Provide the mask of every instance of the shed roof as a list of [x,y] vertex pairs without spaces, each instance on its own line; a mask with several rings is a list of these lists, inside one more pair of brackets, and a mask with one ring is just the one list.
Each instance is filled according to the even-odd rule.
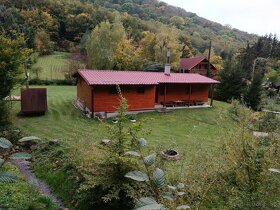
[[[204,60],[209,61],[203,56],[195,56],[197,57],[187,58],[181,58],[180,61],[180,68],[191,70],[191,69]],[[213,69],[214,68],[215,68],[211,63],[210,63]]]
[[82,69],[84,70],[79,70],[73,75],[75,76],[79,75],[84,78],[88,85],[147,85],[154,85],[162,83],[194,83],[215,84],[220,82],[209,78],[198,74],[186,73],[172,73],[169,75],[167,75],[162,72],[154,72],[132,71],[123,71],[101,70],[94,70]]

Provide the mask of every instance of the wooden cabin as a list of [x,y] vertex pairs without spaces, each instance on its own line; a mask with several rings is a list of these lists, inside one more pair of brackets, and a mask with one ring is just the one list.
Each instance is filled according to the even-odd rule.
[[181,58],[180,61],[180,72],[183,73],[197,73],[204,76],[207,76],[208,66],[209,64],[210,66],[209,77],[212,78],[216,78],[217,74],[217,69],[203,56],[195,56],[197,57],[187,58]]
[[86,110],[91,113],[105,113],[116,112],[119,105],[119,98],[116,85],[120,87],[122,94],[126,99],[128,104],[128,111],[154,110],[156,105],[169,106],[184,106],[191,105],[191,103],[199,102],[203,104],[208,104],[208,98],[209,86],[212,86],[212,98],[213,96],[214,84],[220,83],[219,82],[201,75],[197,74],[171,73],[167,74],[160,72],[125,71],[97,70],[78,70],[74,75],[77,79],[77,101],[82,102]]

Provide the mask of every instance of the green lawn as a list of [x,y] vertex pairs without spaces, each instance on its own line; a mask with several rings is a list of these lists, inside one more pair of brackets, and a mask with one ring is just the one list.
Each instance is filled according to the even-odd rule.
[[[22,130],[27,135],[32,135],[40,137],[43,139],[58,139],[60,143],[56,146],[52,146],[48,143],[42,143],[40,148],[34,153],[34,168],[38,177],[46,181],[53,188],[55,193],[62,198],[67,207],[73,210],[73,200],[79,199],[76,196],[77,190],[80,186],[73,183],[73,178],[77,176],[75,169],[81,172],[88,178],[83,182],[91,186],[91,179],[87,174],[92,174],[89,176],[95,176],[92,170],[97,167],[104,154],[100,149],[100,140],[109,137],[107,125],[112,123],[110,120],[104,120],[104,123],[84,117],[79,111],[75,109],[72,103],[76,96],[76,86],[47,86],[48,92],[48,111],[45,116],[31,117],[20,117],[15,114],[19,111],[19,103],[16,101],[13,107],[14,113],[14,124]],[[199,171],[196,164],[199,160],[199,168],[205,168],[209,167],[209,160],[212,164],[216,164],[211,157],[220,154],[220,149],[225,137],[230,129],[235,129],[236,125],[229,115],[230,104],[214,101],[214,108],[194,109],[183,109],[164,114],[155,112],[138,114],[136,119],[143,124],[143,129],[151,133],[146,137],[149,145],[144,152],[150,153],[148,150],[158,151],[170,148],[178,150],[185,160],[162,165],[161,168],[168,171],[167,179],[171,180],[177,176],[180,172],[180,168],[184,166],[192,167]],[[70,173],[68,167],[72,168],[74,164],[75,170]]]
[[[228,130],[235,127],[234,123],[228,115],[229,104],[214,101],[214,108],[194,109],[187,109],[177,110],[171,113],[166,114],[158,113],[152,113],[138,114],[137,118],[143,125],[144,129],[151,130],[151,134],[147,137],[150,143],[155,146],[163,146],[167,147],[171,146],[180,148],[181,152],[194,153],[197,149],[210,151],[215,150],[223,140],[223,136],[226,135]],[[83,117],[80,112],[73,107],[72,102],[75,98],[76,94],[76,86],[48,86],[48,106],[49,110],[45,116],[33,117],[18,117],[14,116],[15,125],[22,129],[26,133],[44,138],[55,139],[60,139],[64,141],[85,141],[93,143],[98,143],[103,138],[107,137],[107,133],[106,126],[98,121]],[[15,113],[19,111],[19,106],[15,106]]]
[[[39,74],[39,78],[45,80],[60,79],[64,79],[64,75],[63,71],[62,71],[65,64],[66,64],[67,58],[69,55],[69,53],[63,52],[54,52],[53,54],[45,56],[39,57],[37,63],[33,65],[34,69],[36,67],[40,67],[43,69],[42,70]],[[35,74],[34,73],[30,75],[32,76],[30,77],[35,78]]]

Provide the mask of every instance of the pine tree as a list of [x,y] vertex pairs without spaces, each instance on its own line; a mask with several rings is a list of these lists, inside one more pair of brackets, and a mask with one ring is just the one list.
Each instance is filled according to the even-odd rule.
[[262,92],[263,91],[262,84],[262,74],[260,73],[258,73],[254,75],[253,80],[245,96],[245,101],[249,107],[250,107],[254,110],[257,111],[261,110]]
[[241,99],[242,94],[243,96],[244,90],[246,85],[244,81],[243,82],[242,72],[240,69],[240,67],[235,64],[230,60],[225,63],[225,65],[224,69],[220,71],[219,75],[219,79],[220,83],[217,87],[215,95],[215,98],[222,101],[229,101],[232,99]]

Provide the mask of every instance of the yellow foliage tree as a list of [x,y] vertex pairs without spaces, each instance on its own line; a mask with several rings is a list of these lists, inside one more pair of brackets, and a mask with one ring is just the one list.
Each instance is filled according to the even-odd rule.
[[[215,50],[212,46],[210,57],[210,63],[219,71],[223,69],[224,67],[224,62],[221,56],[217,55],[216,56]],[[208,60],[208,55],[209,51],[210,50],[206,49],[203,54]]]
[[214,55],[210,57],[210,61],[215,67],[218,71],[222,70],[224,65],[224,62],[221,56],[215,55]]
[[119,43],[119,44],[116,50],[114,59],[116,63],[116,67],[121,70],[139,70],[142,68],[141,52],[140,48],[136,48],[132,43],[132,40],[124,39]]
[[42,11],[36,8],[37,9],[21,10],[20,14],[23,18],[25,21],[25,23],[39,31],[41,30],[48,31],[49,34],[52,35],[58,33],[59,25],[57,21],[46,11]]
[[43,31],[38,31],[36,34],[34,42],[35,44],[36,49],[39,53],[41,55],[45,55],[50,54],[53,50],[54,44],[55,43],[51,41],[50,36],[48,33],[42,30]]
[[143,32],[143,39],[140,41],[141,55],[144,61],[150,61],[165,64],[166,60],[167,49],[171,49],[171,61],[172,69],[178,69],[179,60],[181,56],[183,47],[184,45],[180,43],[178,38],[180,34],[178,30],[174,27],[168,27],[160,26],[157,29],[156,33],[154,33],[147,31]]
[[140,42],[141,51],[141,55],[145,60],[154,61],[155,61],[155,53],[156,39],[156,35],[154,33],[147,31],[142,32],[143,38]]
[[173,69],[177,69],[178,67],[181,54],[182,47],[183,45],[179,43],[178,37],[179,35],[179,31],[173,27],[169,28],[170,27],[161,27],[156,35],[156,44],[154,48],[155,50],[155,60],[156,62],[165,63],[166,61],[166,57],[167,49],[170,49],[171,53],[171,64]]

